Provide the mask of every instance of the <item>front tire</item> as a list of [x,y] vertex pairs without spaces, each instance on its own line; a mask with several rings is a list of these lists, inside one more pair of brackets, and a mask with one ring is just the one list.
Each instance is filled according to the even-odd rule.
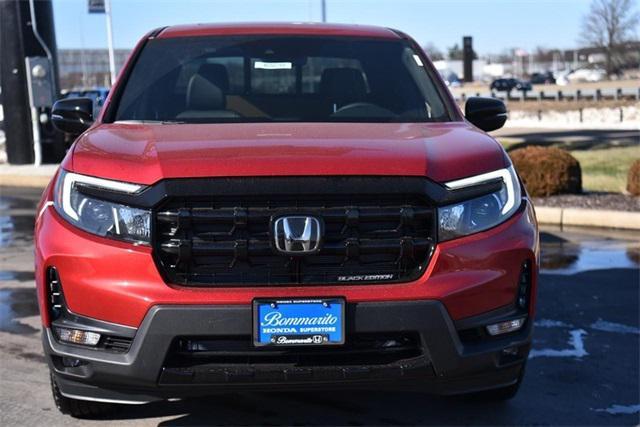
[[98,402],[69,398],[63,395],[62,394],[56,382],[54,374],[50,372],[50,378],[53,400],[58,410],[65,415],[69,415],[75,418],[86,418],[86,419],[103,417],[116,411],[117,405],[113,404]]

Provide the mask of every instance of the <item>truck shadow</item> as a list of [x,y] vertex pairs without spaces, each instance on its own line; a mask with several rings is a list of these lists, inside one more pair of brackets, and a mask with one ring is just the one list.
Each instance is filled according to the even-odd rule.
[[456,425],[473,423],[504,424],[513,422],[515,408],[511,409],[509,403],[495,403],[465,400],[460,398],[445,398],[418,393],[357,391],[345,392],[318,391],[299,393],[250,393],[221,395],[173,402],[159,402],[137,407],[126,407],[114,418],[122,420],[161,417],[176,417],[162,422],[159,426],[190,425],[345,425],[353,426],[370,425],[406,425],[443,424]]

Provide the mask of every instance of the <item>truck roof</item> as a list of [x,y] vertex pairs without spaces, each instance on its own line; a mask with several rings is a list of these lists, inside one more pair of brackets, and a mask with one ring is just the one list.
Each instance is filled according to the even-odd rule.
[[155,37],[160,38],[169,38],[203,36],[255,35],[316,35],[366,37],[396,39],[400,37],[396,32],[388,28],[373,26],[338,24],[306,23],[291,22],[293,23],[226,23],[178,25],[165,28]]

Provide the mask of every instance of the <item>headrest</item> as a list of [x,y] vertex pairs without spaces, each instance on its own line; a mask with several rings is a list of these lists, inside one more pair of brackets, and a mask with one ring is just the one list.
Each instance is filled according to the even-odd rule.
[[229,81],[227,68],[221,64],[215,64],[203,63],[198,69],[197,74],[203,77],[216,86],[225,93],[227,93],[229,89]]
[[221,110],[225,108],[226,101],[225,96],[218,86],[212,83],[207,79],[198,74],[194,74],[190,80],[187,89],[186,99],[187,109],[192,110]]
[[363,74],[359,69],[353,68],[326,68],[321,75],[320,88],[320,93],[335,103],[342,105],[349,103],[361,101],[366,97],[366,85]]

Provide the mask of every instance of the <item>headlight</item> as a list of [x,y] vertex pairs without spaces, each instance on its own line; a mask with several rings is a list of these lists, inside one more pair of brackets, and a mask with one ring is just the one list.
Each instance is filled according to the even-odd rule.
[[446,187],[452,190],[473,186],[498,179],[503,181],[501,189],[497,192],[452,205],[442,207],[438,209],[439,227],[439,241],[448,240],[482,231],[494,227],[507,219],[519,208],[521,199],[521,191],[519,182],[513,166],[511,167],[480,175],[447,183]]
[[141,191],[144,187],[140,185],[109,180],[61,171],[56,183],[54,203],[57,212],[73,225],[95,235],[138,243],[149,243],[150,237],[150,211],[136,208],[96,198],[82,192],[82,187],[103,189],[106,191],[132,194]]

